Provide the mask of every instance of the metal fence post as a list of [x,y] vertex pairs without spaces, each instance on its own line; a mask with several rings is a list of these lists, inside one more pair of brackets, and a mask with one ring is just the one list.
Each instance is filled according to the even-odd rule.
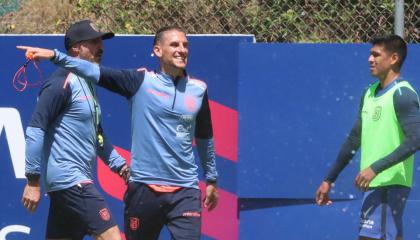
[[394,32],[395,34],[400,36],[400,37],[404,38],[404,0],[395,0],[395,9]]

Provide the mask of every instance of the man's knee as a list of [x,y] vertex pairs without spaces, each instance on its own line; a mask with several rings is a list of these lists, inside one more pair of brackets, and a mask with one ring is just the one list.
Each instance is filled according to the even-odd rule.
[[117,225],[108,229],[104,232],[94,237],[95,239],[96,240],[121,240],[121,237],[119,229]]

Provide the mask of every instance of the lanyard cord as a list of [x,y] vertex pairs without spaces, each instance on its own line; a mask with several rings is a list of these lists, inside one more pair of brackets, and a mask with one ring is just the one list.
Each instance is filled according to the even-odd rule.
[[[29,86],[36,86],[41,85],[43,81],[42,80],[43,78],[42,73],[37,64],[37,63],[30,58],[27,58],[26,62],[18,69],[13,78],[13,79],[12,83],[14,88],[19,92],[23,92]],[[38,74],[39,80],[33,83],[29,82],[27,77],[26,70],[26,69],[28,65],[30,61]]]
[[[92,98],[93,99],[94,109],[91,108],[91,105],[88,101],[89,109],[90,111],[92,116],[94,119],[95,130],[98,135],[102,135],[101,130],[99,126],[100,119],[99,110],[99,105],[97,101],[96,94],[93,88],[93,87],[89,81],[84,80],[84,81],[88,86],[89,91]],[[87,96],[86,91],[85,93],[85,88],[83,84],[81,79],[76,75],[77,78],[85,96]]]
[[100,116],[99,115],[99,105],[97,99],[96,93],[93,87],[91,82],[89,81],[85,81],[87,84],[89,88],[91,94],[93,98],[94,107],[95,111],[95,119],[96,129],[98,130]]

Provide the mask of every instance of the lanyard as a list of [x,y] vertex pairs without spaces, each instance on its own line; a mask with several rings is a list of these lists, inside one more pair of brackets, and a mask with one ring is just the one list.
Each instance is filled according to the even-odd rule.
[[[13,78],[12,82],[13,86],[17,91],[22,92],[28,87],[26,86],[36,86],[41,85],[43,81],[42,80],[43,78],[42,73],[37,64],[31,57],[27,57],[26,62],[18,69]],[[28,65],[30,61],[38,74],[39,80],[33,83],[29,82],[27,77],[26,70],[26,69]]]
[[[97,136],[98,143],[100,147],[103,147],[104,141],[103,137],[103,133],[102,129],[100,125],[100,108],[99,104],[97,100],[95,89],[93,88],[92,83],[88,80],[83,80],[87,85],[94,104],[94,108],[93,110],[90,107],[90,103],[89,105],[92,115],[95,119],[94,121],[96,134]],[[83,85],[81,79],[77,76],[78,79],[80,84]],[[84,88],[82,85],[82,89],[84,89]],[[93,111],[95,112],[93,113],[92,111]]]
[[90,91],[91,95],[93,99],[94,106],[95,118],[95,124],[96,130],[97,132],[99,128],[100,118],[100,107],[98,102],[97,99],[96,93],[94,88],[93,87],[91,82],[89,81],[85,81],[87,84]]

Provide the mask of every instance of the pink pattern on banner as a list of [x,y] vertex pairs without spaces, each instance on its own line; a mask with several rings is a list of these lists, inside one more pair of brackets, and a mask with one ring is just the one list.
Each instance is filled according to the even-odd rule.
[[[229,192],[223,190],[219,188],[218,190],[219,194],[218,206],[210,212],[208,212],[203,203],[202,220],[202,233],[210,237],[220,240],[235,240],[239,238],[239,221],[237,217],[238,213],[237,214],[238,205],[237,196]],[[200,181],[200,188],[202,192],[202,200],[205,196],[205,183]]]
[[[122,201],[125,192],[127,187],[123,179],[113,172],[98,158],[98,164],[97,169],[98,177],[99,184],[104,191],[111,196],[117,199]],[[131,157],[130,152],[124,149],[114,146],[117,152],[126,160],[129,166],[131,162]]]
[[213,101],[209,101],[210,105],[214,135],[215,147],[216,154],[234,162],[237,162],[238,148],[238,114],[236,110],[230,108],[218,103]]
[[[213,211],[209,212],[203,206],[202,217],[202,233],[210,237],[221,240],[226,239],[233,240],[238,238],[238,232],[239,222],[237,218],[237,196],[229,192],[219,188],[218,190],[219,196],[218,206]],[[98,178],[100,186],[106,193],[123,202],[123,196],[126,190],[126,186],[119,176],[111,171],[102,161],[98,161]],[[129,152],[121,148],[114,146],[121,156],[122,155],[130,164]],[[202,192],[202,199],[204,199],[205,193],[205,183],[200,181],[199,185]]]

